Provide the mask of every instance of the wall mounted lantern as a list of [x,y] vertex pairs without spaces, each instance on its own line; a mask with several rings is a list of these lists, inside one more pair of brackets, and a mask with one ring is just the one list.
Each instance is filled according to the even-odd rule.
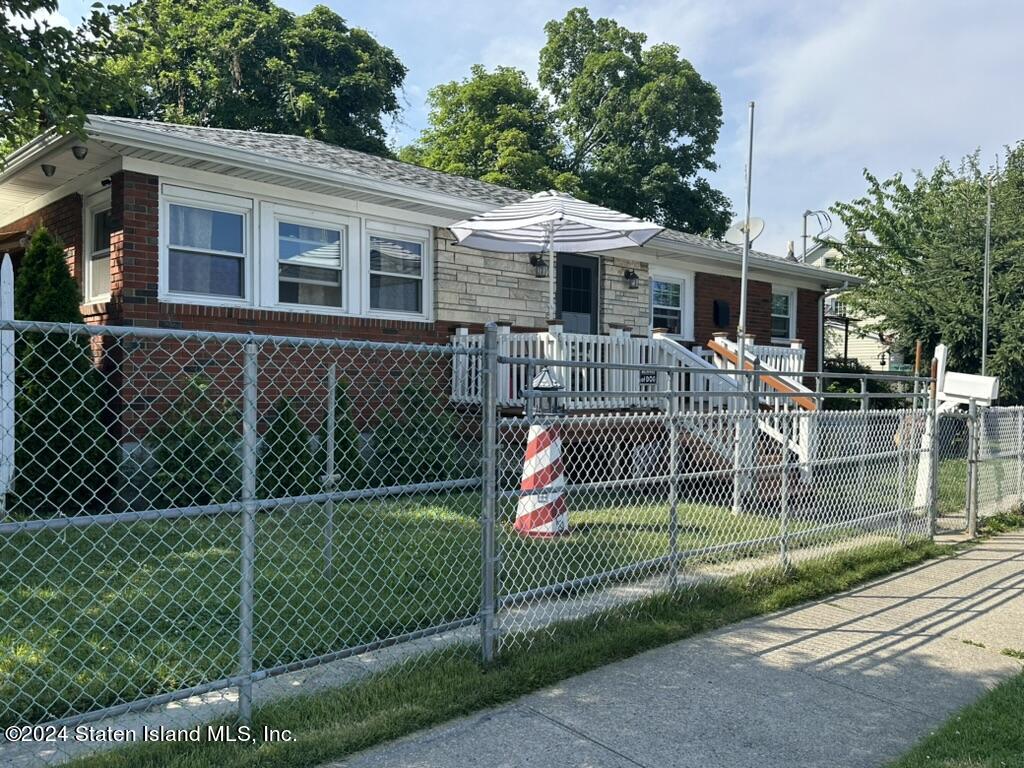
[[532,254],[530,257],[530,263],[534,268],[535,276],[539,278],[545,278],[549,276],[549,266],[547,262],[541,254]]
[[640,284],[640,279],[638,274],[632,269],[627,269],[624,274],[624,277],[630,289],[638,289]]

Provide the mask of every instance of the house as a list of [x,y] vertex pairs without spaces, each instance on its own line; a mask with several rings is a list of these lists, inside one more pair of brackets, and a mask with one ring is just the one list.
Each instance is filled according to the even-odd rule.
[[[890,370],[902,362],[901,358],[895,360],[892,348],[892,335],[868,329],[877,324],[879,318],[866,318],[855,315],[842,300],[840,295],[826,297],[824,317],[824,338],[825,358],[856,362],[870,369],[878,371]],[[807,252],[804,262],[812,266],[829,269],[835,266],[836,253],[828,243],[817,243]]]
[[[92,115],[86,126],[87,139],[45,133],[11,155],[0,176],[0,239],[14,256],[25,232],[44,224],[64,241],[70,269],[82,287],[87,323],[443,343],[462,326],[476,331],[490,319],[523,331],[544,331],[547,319],[547,281],[527,256],[476,251],[457,245],[446,227],[457,220],[524,198],[526,193],[296,137]],[[704,344],[716,332],[735,332],[739,302],[740,248],[715,240],[667,230],[642,247],[585,255],[558,255],[556,266],[558,311],[568,331],[590,334],[629,333],[647,336],[657,327],[688,346]],[[853,279],[818,265],[798,263],[756,251],[750,254],[748,331],[759,345],[802,350],[802,369],[815,371],[820,363],[823,293]]]

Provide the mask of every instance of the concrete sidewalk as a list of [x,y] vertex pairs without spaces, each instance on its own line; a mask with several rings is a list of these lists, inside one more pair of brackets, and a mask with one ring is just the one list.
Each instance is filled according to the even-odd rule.
[[332,764],[338,768],[562,767],[771,766],[878,766],[901,754],[956,710],[968,704],[998,682],[1022,670],[1022,663],[999,653],[1004,648],[1024,649],[1024,534],[1004,534],[948,559],[934,561],[815,603],[741,623],[645,653],[568,680],[500,708],[452,722]]

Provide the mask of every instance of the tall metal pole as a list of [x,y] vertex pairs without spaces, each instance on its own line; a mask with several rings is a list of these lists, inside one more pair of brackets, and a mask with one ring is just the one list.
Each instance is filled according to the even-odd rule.
[[[746,371],[746,321],[748,282],[748,266],[750,243],[750,222],[754,111],[755,105],[752,100],[749,104],[749,126],[746,171],[745,209],[743,230],[744,234],[741,267],[741,285],[740,306],[737,333],[737,370],[741,372]],[[743,495],[745,491],[745,463],[747,455],[748,428],[747,419],[737,418],[735,428],[734,448],[733,513],[738,514],[742,509]],[[737,383],[744,394],[756,389],[752,380],[741,374]],[[741,397],[742,407],[756,408],[756,401],[752,404],[745,397]]]
[[739,370],[745,370],[745,348],[748,276],[748,266],[750,243],[750,228],[751,190],[755,103],[752,100],[749,104],[749,123],[748,146],[746,169],[745,210],[744,223],[744,237],[741,266],[741,287],[740,306],[737,334]]
[[987,179],[986,216],[984,259],[983,292],[982,340],[981,361],[981,374],[986,376],[988,346],[989,300],[991,272],[991,227],[992,205],[992,178],[991,173]]

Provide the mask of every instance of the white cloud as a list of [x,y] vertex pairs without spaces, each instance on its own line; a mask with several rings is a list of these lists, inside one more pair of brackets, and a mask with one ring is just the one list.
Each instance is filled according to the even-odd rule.
[[8,11],[5,14],[5,18],[10,26],[18,28],[27,28],[32,27],[39,23],[45,26],[72,28],[72,25],[67,17],[58,11],[53,11],[37,10],[29,16],[15,15]]

